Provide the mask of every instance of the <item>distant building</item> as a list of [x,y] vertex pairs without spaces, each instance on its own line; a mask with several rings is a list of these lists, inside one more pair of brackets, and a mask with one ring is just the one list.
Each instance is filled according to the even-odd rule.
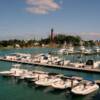
[[36,42],[35,41],[34,46],[39,46],[39,44],[40,43]]
[[97,46],[100,46],[100,40],[96,40],[95,43]]
[[15,44],[15,48],[20,48],[20,45],[19,44]]

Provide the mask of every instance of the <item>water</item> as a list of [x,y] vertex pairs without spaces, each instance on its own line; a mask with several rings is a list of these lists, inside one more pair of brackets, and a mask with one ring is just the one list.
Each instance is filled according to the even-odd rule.
[[[18,82],[18,80],[9,78],[10,79],[0,77],[0,100],[99,100],[100,96],[100,90],[97,91],[93,93],[86,96],[76,96],[72,94],[69,90],[59,91],[52,89],[51,87],[39,88],[34,85],[30,84],[26,84],[28,83],[21,81],[23,82]],[[74,71],[70,71],[59,69],[48,68],[39,66],[27,65],[23,65],[20,67],[25,68],[30,70],[34,69],[32,70],[39,70],[51,72],[61,73],[65,75],[70,76],[74,75],[75,76],[80,76],[86,78],[87,78],[87,77],[95,80],[98,79],[100,80],[100,76],[99,74],[87,73]],[[54,49],[35,48],[33,49],[16,49],[6,50],[2,50],[0,51],[0,55],[5,55],[16,52],[29,53],[38,53],[45,52],[45,53],[49,51],[54,50]],[[13,63],[9,62],[6,62],[0,61],[0,71],[5,70],[9,70],[11,67]],[[67,60],[68,58],[72,59],[72,57],[70,56],[66,56]],[[97,59],[99,59],[99,56],[97,56]]]

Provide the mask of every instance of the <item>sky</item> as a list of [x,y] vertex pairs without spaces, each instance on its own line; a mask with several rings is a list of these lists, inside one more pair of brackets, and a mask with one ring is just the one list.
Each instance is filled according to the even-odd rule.
[[87,40],[88,39],[93,39],[95,40],[100,39],[100,0],[0,0],[0,40],[13,39],[34,39],[34,38],[38,39],[46,37],[50,34],[50,29],[53,28],[54,28],[54,33],[56,34],[60,33],[68,35],[78,35]]

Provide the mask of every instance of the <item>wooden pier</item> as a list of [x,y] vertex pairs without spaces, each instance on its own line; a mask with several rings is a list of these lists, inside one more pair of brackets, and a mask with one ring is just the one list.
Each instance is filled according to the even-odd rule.
[[0,61],[12,62],[24,64],[33,65],[41,66],[46,67],[52,68],[65,69],[63,70],[67,69],[66,70],[78,71],[82,72],[95,73],[100,73],[100,69],[98,68],[94,69],[86,68],[79,68],[68,66],[62,65],[48,64],[37,63],[33,62],[29,62],[16,60],[9,60],[2,57],[0,57]]

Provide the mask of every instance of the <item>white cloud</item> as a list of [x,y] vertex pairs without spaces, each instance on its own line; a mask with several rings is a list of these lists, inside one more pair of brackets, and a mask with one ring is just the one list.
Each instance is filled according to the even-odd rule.
[[[42,14],[46,14],[52,11],[56,11],[56,10],[60,9],[60,4],[56,2],[54,1],[56,0],[25,0],[27,5],[29,6],[26,8],[27,11],[31,13]],[[63,0],[58,0],[60,2]]]
[[76,35],[74,36],[79,35],[81,37],[83,38],[81,39],[88,40],[100,40],[100,33],[92,32],[82,32],[80,33],[70,33],[67,35]]

